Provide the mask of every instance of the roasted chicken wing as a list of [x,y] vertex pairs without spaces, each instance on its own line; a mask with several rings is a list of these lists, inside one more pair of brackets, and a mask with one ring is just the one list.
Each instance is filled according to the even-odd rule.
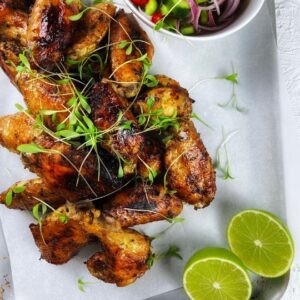
[[170,189],[177,191],[176,195],[181,199],[191,204],[196,208],[202,208],[209,205],[214,198],[216,190],[216,184],[215,173],[211,159],[199,135],[196,130],[192,121],[181,122],[181,127],[176,134],[175,138],[167,143],[164,161],[167,171],[167,182]]
[[[186,89],[180,87],[177,82],[164,76],[158,76],[158,86],[154,88],[146,89],[144,93],[142,93],[134,104],[134,109],[136,114],[147,113],[158,111],[162,112],[160,114],[164,116],[170,117],[175,115],[181,118],[189,118],[192,111],[192,102]],[[149,106],[148,101],[151,97],[153,100],[153,105]]]
[[125,173],[133,173],[136,167],[138,159],[138,155],[141,151],[141,148],[144,141],[144,136],[140,133],[137,122],[130,109],[129,108],[129,103],[127,99],[120,96],[114,91],[110,83],[97,83],[94,87],[90,97],[90,102],[92,110],[91,116],[94,123],[97,128],[107,134],[104,135],[104,140],[101,145],[110,152],[121,159],[124,163],[124,169]]
[[14,40],[17,41],[23,45],[26,45],[27,41],[26,39],[27,25],[27,21],[28,15],[22,11],[16,10],[5,4],[0,2],[0,41]]
[[[52,207],[57,208],[66,203],[66,201],[72,202],[76,202],[81,199],[85,199],[88,195],[84,194],[74,191],[66,189],[60,188],[55,187],[50,185],[44,180],[40,178],[36,178],[16,183],[6,191],[0,194],[0,202],[5,204],[6,198],[7,193],[12,192],[12,200],[11,204],[7,207],[12,209],[31,210],[36,204],[40,203],[40,200],[44,201]],[[24,191],[17,193],[13,192],[19,187],[23,187]]]
[[[145,54],[147,54],[147,58],[150,62],[152,59],[154,50],[150,40],[149,40],[147,35],[140,27],[132,14],[126,14],[122,9],[116,18],[116,21],[112,23],[111,30],[111,41],[112,45],[111,50],[111,67],[113,78],[116,82],[114,86],[116,90],[119,94],[129,98],[137,95],[144,71],[143,62],[135,60]],[[130,54],[126,54],[127,47],[121,48],[121,42],[128,42],[128,47],[131,43],[132,51]]]
[[77,25],[78,29],[75,36],[74,34],[72,38],[71,44],[67,50],[67,54],[68,58],[74,60],[78,61],[90,54],[96,49],[98,45],[106,35],[111,23],[111,20],[115,14],[116,8],[113,4],[109,3],[100,3],[95,5],[88,11],[84,15]]
[[79,1],[74,1],[69,5],[63,0],[36,0],[30,14],[28,23],[27,36],[28,47],[32,51],[35,62],[39,66],[46,69],[51,69],[63,59],[64,51],[70,42],[73,28],[75,24],[69,18],[70,16],[78,14],[80,9]]
[[183,206],[182,201],[175,196],[167,194],[166,190],[162,186],[139,184],[137,186],[126,189],[118,193],[103,206],[103,215],[112,217],[118,221],[122,227],[131,227],[135,225],[145,224],[150,222],[174,218],[181,213]]
[[[67,204],[47,216],[40,226],[31,223],[30,227],[35,241],[41,252],[41,257],[51,263],[56,264],[61,264],[66,262],[76,254],[84,246],[92,241],[100,240],[101,250],[92,256],[87,262],[87,266],[92,275],[106,282],[113,283],[119,286],[124,286],[133,282],[148,270],[147,261],[150,255],[150,240],[145,236],[131,229],[122,229],[117,221],[112,219],[108,220],[102,220],[100,211],[92,208],[78,208],[73,205]],[[62,222],[60,218],[63,214],[65,218],[66,222]]]

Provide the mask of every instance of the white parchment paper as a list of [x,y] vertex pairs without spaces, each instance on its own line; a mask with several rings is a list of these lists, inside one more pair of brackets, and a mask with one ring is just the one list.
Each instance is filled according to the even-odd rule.
[[[53,266],[39,259],[39,254],[27,225],[34,221],[29,213],[9,210],[1,205],[0,212],[1,220],[10,258],[15,298],[19,300],[58,299],[117,300],[121,299],[140,300],[180,287],[183,267],[187,259],[196,249],[207,246],[226,246],[225,232],[227,224],[231,216],[242,209],[251,207],[269,210],[285,219],[285,207],[282,177],[282,166],[279,127],[278,73],[274,23],[266,5],[252,23],[239,32],[222,40],[192,45],[184,41],[174,40],[147,29],[156,49],[152,71],[170,76],[178,80],[182,86],[189,88],[199,80],[232,73],[231,64],[235,66],[240,82],[237,92],[237,97],[240,105],[249,109],[246,114],[221,108],[216,104],[228,101],[231,95],[231,85],[227,82],[213,80],[200,85],[191,92],[191,97],[196,100],[194,110],[215,129],[212,131],[197,122],[197,126],[211,155],[215,158],[215,150],[222,140],[222,127],[226,133],[236,130],[240,130],[228,146],[231,168],[234,180],[225,182],[219,177],[217,197],[210,207],[200,211],[195,211],[190,207],[186,206],[182,214],[186,221],[176,225],[154,244],[154,252],[164,251],[171,244],[175,244],[180,248],[184,261],[173,258],[156,263],[153,268],[134,284],[128,287],[120,288],[100,282],[87,287],[84,295],[77,287],[77,280],[80,276],[86,281],[95,281],[89,274],[83,262],[96,251],[97,245],[86,248],[67,264],[60,266]],[[17,156],[0,148],[0,189],[4,190],[16,181],[34,176],[24,170]],[[22,101],[20,96],[2,72],[0,78],[0,87],[1,115],[15,112],[14,103]],[[141,227],[143,231],[151,235],[161,231],[168,225],[163,222],[157,223]]]

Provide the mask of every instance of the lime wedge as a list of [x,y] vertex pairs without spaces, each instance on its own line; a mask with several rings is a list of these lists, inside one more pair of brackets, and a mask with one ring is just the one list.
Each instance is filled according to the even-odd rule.
[[243,265],[239,258],[229,251],[222,248],[204,248],[204,249],[197,251],[189,260],[184,270],[183,283],[184,288],[189,297],[194,300],[222,300],[227,299],[246,300],[250,299],[252,288],[251,281],[246,269]]
[[273,278],[274,277],[278,277],[284,274],[290,269],[294,256],[294,245],[291,235],[286,226],[280,219],[270,213],[263,211],[250,209],[241,212],[234,216],[230,222],[227,233],[229,244],[231,249],[243,262],[246,267],[253,272],[265,277]]

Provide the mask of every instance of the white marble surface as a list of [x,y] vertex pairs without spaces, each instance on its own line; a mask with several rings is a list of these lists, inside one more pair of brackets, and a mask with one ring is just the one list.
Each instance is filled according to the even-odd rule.
[[[277,34],[278,39],[279,59],[281,70],[281,80],[280,95],[284,101],[282,104],[281,117],[283,125],[282,132],[284,163],[284,169],[283,173],[285,181],[287,206],[288,221],[294,237],[296,246],[296,257],[295,264],[292,270],[290,284],[285,296],[283,300],[296,300],[300,299],[300,290],[299,286],[300,278],[300,269],[299,265],[300,261],[300,239],[299,234],[300,222],[299,213],[300,209],[298,188],[299,184],[300,156],[299,158],[300,148],[300,0],[276,0]],[[5,288],[5,292],[3,295],[5,300],[14,300],[10,272],[10,268],[8,256],[2,234],[0,229],[0,300],[1,298],[1,287]],[[6,279],[11,284],[7,285]],[[269,4],[272,8],[271,0]]]

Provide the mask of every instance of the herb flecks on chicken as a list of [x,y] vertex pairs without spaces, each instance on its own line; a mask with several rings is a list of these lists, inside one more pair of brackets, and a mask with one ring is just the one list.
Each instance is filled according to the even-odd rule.
[[2,0],[0,4],[0,66],[23,96],[27,109],[17,103],[18,113],[0,117],[0,145],[20,156],[24,166],[37,175],[37,178],[18,182],[7,188],[0,196],[0,202],[10,208],[31,211],[38,224],[29,225],[35,241],[41,253],[41,257],[51,264],[62,264],[67,262],[89,243],[98,243],[100,249],[86,261],[86,265],[91,274],[103,281],[121,286],[131,284],[148,270],[151,259],[150,238],[129,228],[136,225],[159,221],[175,222],[185,202],[199,208],[207,206],[214,198],[216,189],[215,176],[211,160],[191,120],[192,102],[186,89],[182,88],[178,82],[166,76],[149,74],[154,49],[147,35],[140,27],[132,15],[128,14],[109,3],[102,3],[89,7],[81,6],[80,1],[44,0],[28,1]]

